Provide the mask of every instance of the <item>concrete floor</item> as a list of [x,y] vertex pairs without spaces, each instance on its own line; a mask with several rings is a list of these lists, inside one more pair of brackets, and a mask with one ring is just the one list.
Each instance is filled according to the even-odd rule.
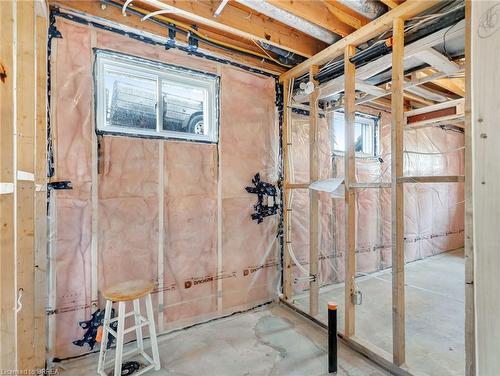
[[[147,375],[193,376],[251,376],[255,375],[280,376],[306,376],[327,375],[327,340],[325,331],[289,309],[280,305],[274,304],[268,306],[201,325],[188,329],[159,337],[159,347],[162,370],[155,372],[148,372]],[[339,371],[336,375],[347,376],[385,376],[389,375],[366,358],[339,343]],[[59,369],[61,375],[87,376],[96,374],[97,362],[97,353],[83,357],[62,362]],[[108,354],[113,357],[113,351]]]
[[[464,266],[463,249],[448,252],[407,264],[405,268],[406,298],[406,343],[407,364],[411,369],[424,372],[430,376],[464,376],[465,353],[464,338],[465,305],[464,300]],[[356,332],[357,336],[374,344],[392,354],[392,275],[390,269],[375,274],[356,278],[356,283],[363,294],[363,303],[356,308]],[[320,291],[320,312],[316,318],[326,323],[328,301],[338,302],[338,322],[339,330],[343,329],[344,284],[323,287]],[[308,312],[309,294],[294,297],[295,303],[298,307]]]

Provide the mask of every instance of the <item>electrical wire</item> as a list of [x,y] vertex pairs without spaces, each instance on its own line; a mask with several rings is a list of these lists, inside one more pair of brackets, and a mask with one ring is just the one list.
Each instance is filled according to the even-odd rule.
[[[222,47],[228,48],[245,54],[250,55],[272,61],[277,64],[284,67],[290,68],[293,66],[285,64],[274,58],[266,52],[265,54],[260,53],[252,50],[237,46],[233,44],[221,41],[203,34],[188,24],[181,21],[175,20],[166,16],[157,14],[150,18],[160,20],[164,22],[172,24],[193,34],[204,41],[207,41]],[[142,14],[144,17],[152,13],[145,9],[132,4],[128,4],[128,7],[136,12]],[[112,0],[108,1],[116,5],[121,5]],[[255,43],[257,41],[251,40]]]

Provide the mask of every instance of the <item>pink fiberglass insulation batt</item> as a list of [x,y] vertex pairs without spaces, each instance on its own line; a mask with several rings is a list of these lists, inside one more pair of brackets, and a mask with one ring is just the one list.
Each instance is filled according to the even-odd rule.
[[[463,183],[441,183],[437,184],[405,184],[405,261],[409,262],[463,246],[464,216]],[[356,237],[356,271],[363,273],[375,272],[391,266],[391,193],[389,188],[357,190],[356,207],[357,224]],[[430,127],[405,133],[404,145],[405,149],[404,176],[443,175],[464,175],[463,152],[464,138],[462,133]],[[320,200],[320,283],[327,284],[344,281],[344,246],[345,242],[344,221],[344,199],[323,197]],[[390,128],[390,114],[383,113],[380,123],[380,141],[382,162],[375,158],[357,158],[356,163],[356,177],[358,182],[391,181]],[[292,249],[304,268],[309,269],[309,197],[308,190],[293,190],[291,196],[292,218]],[[292,181],[297,184],[307,182],[309,175],[309,157],[308,116],[294,114],[292,120],[292,141],[290,161]],[[344,176],[344,156],[334,155],[330,175],[323,175],[329,168],[323,163],[331,154],[329,143],[323,140],[320,148],[321,178]],[[309,286],[307,280],[294,284],[297,293],[307,290]],[[293,277],[304,277],[299,268],[294,266]],[[328,133],[328,123],[320,128]]]
[[[82,338],[84,333],[77,322],[89,319],[92,312],[92,241],[97,241],[97,286],[99,290],[114,283],[135,278],[148,278],[158,283],[153,299],[164,320],[156,325],[166,330],[256,306],[277,297],[279,270],[278,261],[277,218],[271,216],[259,225],[250,218],[257,197],[245,191],[255,173],[260,172],[263,180],[276,184],[278,176],[277,168],[278,138],[274,79],[184,54],[176,50],[167,51],[161,46],[153,46],[113,33],[58,18],[56,24],[64,39],[52,39],[51,75],[52,93],[51,104],[56,172],[55,180],[71,180],[74,190],[55,191],[51,203],[54,214],[51,218],[50,237],[54,258],[51,263],[56,288],[51,291],[57,312],[49,330],[55,334],[50,353],[55,357],[64,358],[88,352],[88,348],[73,345],[72,341]],[[96,180],[92,178],[92,154],[94,125],[93,48],[105,49],[220,75],[220,115],[219,144],[212,144],[104,135],[100,141],[100,170]],[[97,202],[92,202],[92,185],[97,186]],[[97,219],[97,234],[92,234],[92,218]],[[98,306],[102,308],[104,302],[99,298]]]

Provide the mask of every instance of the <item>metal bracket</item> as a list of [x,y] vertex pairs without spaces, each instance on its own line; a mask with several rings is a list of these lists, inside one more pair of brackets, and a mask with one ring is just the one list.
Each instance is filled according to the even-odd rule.
[[73,189],[73,187],[71,181],[57,181],[55,182],[49,182],[47,185],[47,189],[50,190],[69,190]]

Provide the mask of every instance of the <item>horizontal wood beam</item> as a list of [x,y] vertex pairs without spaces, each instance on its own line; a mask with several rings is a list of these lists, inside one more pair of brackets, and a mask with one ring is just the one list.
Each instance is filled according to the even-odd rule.
[[359,189],[376,188],[374,189],[381,188],[389,188],[391,187],[391,183],[389,182],[381,182],[375,183],[377,182],[373,182],[369,183],[352,183],[351,182],[350,187],[357,189]]
[[267,2],[272,4],[295,15],[303,18],[317,25],[342,36],[346,36],[353,32],[356,29],[345,23],[334,13],[330,12],[326,4],[320,1],[311,1],[307,2],[303,1],[285,0],[266,0]]
[[173,14],[190,20],[194,23],[203,24],[234,35],[250,40],[260,41],[306,57],[310,57],[324,48],[326,44],[308,35],[297,30],[275,21],[263,15],[249,12],[232,5],[230,3],[225,7],[223,12],[218,16],[214,16],[218,4],[208,1],[201,1],[187,0],[183,1],[169,0],[140,0],[139,4],[144,4],[157,10],[172,10]]
[[464,175],[454,175],[452,176],[404,176],[397,179],[399,183],[445,183],[464,182]]
[[414,0],[407,0],[406,2],[388,12],[361,28],[337,42],[300,64],[281,75],[280,78],[281,83],[285,80],[298,77],[308,72],[309,68],[314,65],[322,65],[342,54],[347,46],[352,45],[358,45],[390,29],[394,18],[408,19],[426,10],[439,3],[439,0],[430,0],[426,1]]
[[335,0],[323,0],[329,11],[334,14],[339,18],[345,23],[349,25],[355,29],[358,29],[363,26],[369,23],[371,19],[369,19],[364,16],[341,3]]

